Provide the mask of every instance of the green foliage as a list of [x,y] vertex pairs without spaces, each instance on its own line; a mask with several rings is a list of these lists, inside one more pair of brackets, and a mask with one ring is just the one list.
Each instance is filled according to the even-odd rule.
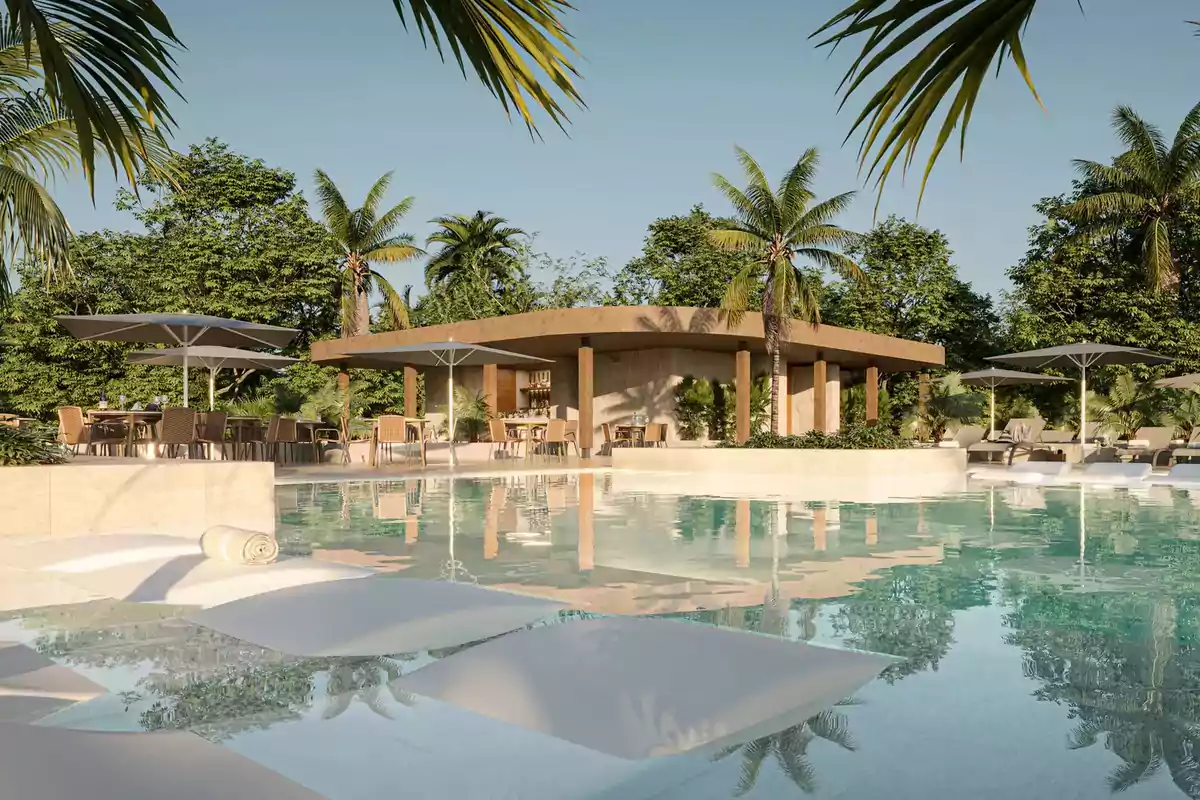
[[1111,433],[1117,438],[1132,439],[1140,427],[1158,425],[1168,396],[1151,382],[1140,382],[1127,372],[1118,375],[1107,394],[1101,398],[1099,413],[1095,418],[1105,430]]
[[[719,222],[697,205],[687,215],[660,218],[650,224],[641,255],[633,259],[615,276],[612,293],[613,303],[619,305],[647,305],[714,308],[719,307],[726,288],[737,274],[753,261],[753,255],[723,250],[712,241],[711,232],[717,229]],[[761,288],[750,301],[755,306],[761,306]]]
[[727,446],[755,449],[902,449],[910,446],[911,442],[884,426],[844,425],[837,432],[827,433],[813,430],[801,435],[784,436],[767,431],[762,431],[752,434],[745,444]]
[[53,427],[37,425],[19,428],[0,424],[0,466],[44,465],[62,463],[65,459],[64,450],[57,440],[57,432]]
[[[72,243],[73,280],[43,287],[38,266],[29,262],[20,267],[21,286],[3,319],[0,339],[11,342],[0,359],[0,391],[15,409],[30,415],[49,415],[58,405],[94,405],[102,391],[145,403],[158,393],[181,399],[181,371],[176,368],[126,365],[127,352],[145,346],[76,341],[53,320],[53,315],[150,311],[191,311],[301,329],[301,334],[287,352],[304,357],[313,339],[334,333],[337,315],[334,289],[337,285],[336,250],[324,229],[310,218],[305,200],[295,189],[294,175],[230,151],[226,145],[210,140],[174,160],[179,186],[176,191],[147,176],[146,184],[159,198],[146,208],[127,192],[119,194],[118,207],[131,212],[146,233],[104,231],[80,235]],[[262,372],[220,371],[217,394],[223,404],[256,391],[266,383],[287,382]]]
[[923,430],[927,431],[931,440],[935,442],[941,441],[949,428],[953,425],[977,421],[984,412],[986,398],[982,395],[971,391],[961,384],[956,373],[952,373],[930,385],[930,394],[925,404],[924,410],[917,410],[917,418]]
[[711,415],[714,398],[712,383],[706,380],[697,380],[691,375],[686,375],[674,389],[674,414],[680,439],[695,440],[702,438],[706,430]]
[[472,390],[462,386],[455,386],[455,439],[468,442],[479,442],[487,430],[491,412],[486,395],[480,390]]
[[1166,409],[1165,420],[1176,427],[1177,435],[1188,441],[1200,426],[1200,393],[1193,389],[1186,390],[1165,390],[1165,405]]
[[985,357],[999,352],[997,341],[1000,324],[989,297],[975,293],[969,284],[960,280],[945,235],[892,215],[858,240],[849,252],[855,257],[866,275],[866,282],[835,282],[828,287],[822,302],[821,318],[830,324],[940,345],[946,348],[946,362],[949,369],[964,370],[978,367]]
[[[858,426],[866,424],[866,384],[857,384],[841,391],[841,420],[843,426]],[[879,388],[878,393],[878,418],[879,424],[895,428],[892,397],[886,388]]]

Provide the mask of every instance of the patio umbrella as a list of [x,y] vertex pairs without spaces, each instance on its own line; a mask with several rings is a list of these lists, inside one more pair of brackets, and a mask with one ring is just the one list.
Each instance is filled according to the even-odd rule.
[[1066,380],[1060,377],[1023,372],[992,367],[987,369],[960,374],[960,381],[965,385],[990,389],[990,438],[995,439],[995,391],[997,387],[1005,386],[1052,382]]
[[226,347],[210,346],[137,351],[130,354],[128,360],[132,363],[148,365],[177,366],[188,364],[209,368],[209,409],[213,409],[214,405],[216,372],[221,369],[278,370],[297,362],[297,358]]
[[374,369],[392,369],[402,366],[419,366],[448,367],[448,425],[450,444],[450,465],[456,465],[454,445],[455,420],[454,415],[454,368],[463,366],[498,365],[516,365],[553,363],[551,360],[466,342],[445,341],[348,352],[338,361],[347,367]]
[[1081,390],[1080,435],[1082,443],[1086,428],[1086,373],[1088,368],[1098,366],[1141,363],[1162,364],[1172,362],[1172,358],[1142,348],[1084,342],[991,357],[987,360],[1040,369],[1051,367],[1065,368],[1076,367],[1080,370]]
[[1200,373],[1197,373],[1162,379],[1155,382],[1155,386],[1161,388],[1187,390],[1200,388]]
[[184,352],[182,363],[184,370],[184,406],[188,406],[189,396],[188,370],[190,349],[199,346],[282,348],[292,341],[300,331],[294,329],[191,313],[137,313],[133,314],[57,316],[56,320],[76,338],[83,340],[178,345]]

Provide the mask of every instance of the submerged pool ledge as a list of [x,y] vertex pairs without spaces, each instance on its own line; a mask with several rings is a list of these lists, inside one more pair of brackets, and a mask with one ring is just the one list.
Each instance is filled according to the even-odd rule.
[[31,537],[118,534],[155,534],[197,539],[212,525],[228,525],[271,533],[275,531],[274,464],[258,462],[220,462],[169,460],[135,462],[131,460],[118,463],[77,463],[54,466],[0,467],[0,537],[27,536]]
[[612,458],[614,469],[641,472],[629,483],[646,486],[657,481],[652,472],[679,483],[681,475],[686,475],[687,492],[729,497],[774,497],[797,500],[836,500],[868,502],[960,492],[966,489],[966,450],[943,448],[922,448],[887,450],[737,449],[729,448],[667,448],[614,448]]

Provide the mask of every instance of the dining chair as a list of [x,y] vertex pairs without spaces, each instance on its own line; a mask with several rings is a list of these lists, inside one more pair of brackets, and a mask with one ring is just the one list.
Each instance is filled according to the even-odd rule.
[[610,423],[602,423],[602,430],[605,447],[608,453],[611,454],[613,448],[617,446],[630,446],[631,440],[626,436],[621,436],[619,432],[616,438],[614,437]]
[[236,428],[234,446],[234,456],[235,460],[243,456],[239,455],[239,448],[248,460],[256,460],[261,449],[264,460],[266,451],[265,434],[265,427],[262,420],[257,420],[242,419],[235,422]]
[[207,457],[211,459],[213,447],[219,444],[222,461],[227,459],[226,446],[227,442],[226,431],[228,416],[228,412],[219,412],[211,411],[200,414],[200,430],[196,440],[198,445],[207,446]]
[[96,423],[89,424],[85,420],[82,408],[77,406],[66,406],[58,409],[60,441],[78,455],[80,446],[89,454],[94,448],[103,446],[110,449],[115,446],[125,445],[124,432],[113,426]]
[[566,435],[567,429],[567,421],[560,419],[551,419],[546,426],[542,441],[544,452],[548,454],[552,452],[560,453],[562,457],[566,458],[568,440]]
[[574,447],[577,457],[581,456],[578,443],[578,435],[579,423],[578,419],[566,420],[566,441]]
[[502,452],[507,456],[509,452],[509,446],[514,445],[518,450],[522,439],[504,423],[504,419],[488,419],[489,435],[495,446],[493,453],[493,458],[498,458]]
[[271,460],[280,463],[285,463],[289,452],[298,442],[296,419],[275,415],[269,420],[264,440],[264,457],[269,456]]
[[188,408],[166,408],[162,413],[158,436],[154,443],[154,453],[156,458],[161,457],[162,449],[166,447],[167,457],[176,458],[181,447],[187,448],[185,454],[190,457],[192,448],[198,443],[196,424],[196,412]]
[[666,427],[665,423],[661,424],[657,423],[648,423],[645,429],[642,442],[642,447],[658,447],[665,444]]
[[408,443],[408,427],[405,417],[400,415],[380,415],[377,420],[376,427],[375,448],[376,446],[375,462],[379,464],[379,451],[387,444],[386,450],[389,462],[393,461],[393,445],[398,444],[402,445]]

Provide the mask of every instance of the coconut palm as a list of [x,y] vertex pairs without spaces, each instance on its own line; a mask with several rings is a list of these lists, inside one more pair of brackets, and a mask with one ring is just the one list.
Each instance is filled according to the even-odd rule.
[[920,40],[919,48],[869,98],[853,123],[850,134],[861,132],[860,163],[869,175],[876,174],[880,194],[892,168],[899,162],[905,172],[912,163],[917,146],[942,106],[947,110],[937,132],[922,178],[921,195],[933,166],[957,127],[960,131],[959,151],[964,152],[967,129],[983,82],[989,71],[1011,60],[1040,106],[1041,102],[1026,62],[1022,38],[1038,0],[854,0],[812,35],[821,38],[820,45],[835,45],[863,35],[863,45],[840,84],[843,105],[906,49]]
[[1074,162],[1084,181],[1085,191],[1078,200],[1064,208],[1064,213],[1079,224],[1081,234],[1109,234],[1123,228],[1135,228],[1142,266],[1149,284],[1157,289],[1168,289],[1178,284],[1179,271],[1170,236],[1171,224],[1184,210],[1200,200],[1200,103],[1187,114],[1169,146],[1159,128],[1146,122],[1127,106],[1119,106],[1113,113],[1112,126],[1127,150],[1109,165],[1081,159]]
[[351,210],[340,191],[324,171],[316,169],[314,179],[325,223],[343,253],[341,336],[345,337],[366,335],[370,328],[369,298],[373,290],[378,289],[383,297],[382,309],[395,330],[410,327],[407,307],[403,299],[387,280],[371,267],[372,262],[396,262],[410,260],[424,254],[410,234],[393,234],[394,229],[411,208],[415,198],[409,196],[381,215],[379,206],[390,185],[393,172],[385,173],[370,189],[360,208]]
[[865,280],[862,270],[851,258],[829,247],[847,248],[857,236],[833,224],[833,220],[848,207],[855,193],[849,191],[816,204],[811,187],[819,162],[817,150],[809,148],[783,178],[778,190],[773,190],[758,163],[741,147],[735,148],[748,185],[744,191],[720,175],[713,175],[714,184],[734,207],[734,219],[719,221],[709,235],[714,243],[723,249],[748,253],[755,257],[732,280],[721,303],[730,327],[738,325],[746,313],[757,284],[763,284],[762,312],[767,349],[772,358],[770,390],[770,431],[779,431],[778,405],[779,379],[781,372],[780,345],[793,317],[813,323],[820,321],[816,281],[796,267],[794,261],[799,256],[857,283]]
[[429,222],[438,226],[437,230],[427,238],[427,244],[440,244],[441,248],[431,256],[425,271],[426,283],[431,286],[440,283],[454,284],[479,279],[488,283],[501,283],[510,275],[521,245],[518,238],[528,236],[522,229],[507,226],[507,220],[481,210],[470,217],[455,215],[435,218]]

